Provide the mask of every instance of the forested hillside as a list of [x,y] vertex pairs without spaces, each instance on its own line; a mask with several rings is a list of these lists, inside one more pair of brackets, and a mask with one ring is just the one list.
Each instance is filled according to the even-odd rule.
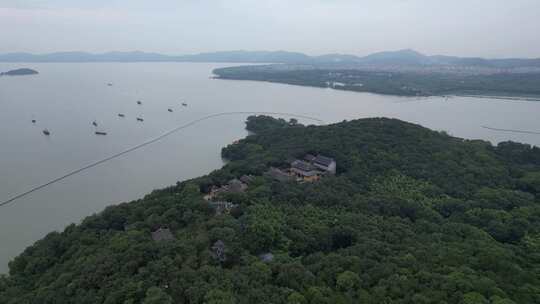
[[[540,303],[540,148],[510,142],[492,146],[489,142],[464,140],[398,120],[379,118],[357,120],[326,126],[303,126],[296,122],[266,117],[249,117],[246,127],[257,133],[223,149],[222,154],[229,161],[223,168],[208,175],[153,192],[139,200],[110,207],[85,219],[80,225],[70,225],[62,233],[54,232],[26,250],[10,263],[10,275],[0,279],[0,303],[346,303],[497,303]],[[306,153],[327,155],[337,161],[337,174],[325,176],[316,182],[277,181],[265,173],[271,168],[286,168],[291,160],[303,157]],[[246,191],[220,193],[218,199],[235,204],[229,212],[216,213],[204,195],[236,178],[250,176]],[[154,241],[152,233],[160,228],[169,229],[173,236],[161,235],[164,240]]]

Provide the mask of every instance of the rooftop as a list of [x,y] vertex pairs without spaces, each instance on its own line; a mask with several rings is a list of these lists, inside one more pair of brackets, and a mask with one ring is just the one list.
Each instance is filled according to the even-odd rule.
[[151,233],[153,241],[163,241],[174,240],[175,238],[171,232],[168,228],[159,228],[159,229]]
[[311,165],[311,164],[301,160],[295,160],[291,165],[291,167],[299,170],[307,172],[316,170],[315,169],[315,167]]
[[270,262],[274,259],[274,255],[272,253],[268,252],[269,253],[264,253],[259,255],[260,260],[264,262]]
[[316,158],[314,155],[311,154],[307,154],[304,156],[304,160],[310,162],[314,161],[315,157]]
[[210,202],[210,206],[213,208],[214,208],[216,214],[221,214],[230,212],[231,209],[236,207],[236,204],[235,204],[231,202],[221,201],[218,201],[214,202]]
[[246,184],[250,183],[253,179],[254,177],[251,175],[244,175],[240,177],[240,181],[241,181]]
[[221,262],[223,262],[226,260],[225,249],[226,249],[225,244],[222,240],[219,240],[215,242],[211,248],[212,252],[212,256],[216,259]]
[[321,165],[328,166],[333,162],[334,162],[334,158],[333,160],[332,158],[320,155],[318,155],[313,161],[313,162]]
[[234,180],[229,181],[228,185],[230,193],[231,192],[243,192],[247,189],[247,185],[241,181],[237,179],[232,179]]
[[267,173],[269,176],[276,180],[283,182],[292,180],[292,177],[286,173],[277,168],[273,168],[273,166]]

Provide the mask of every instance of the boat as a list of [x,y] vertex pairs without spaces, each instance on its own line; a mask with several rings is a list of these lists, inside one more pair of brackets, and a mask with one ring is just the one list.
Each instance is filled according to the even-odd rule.
[[142,101],[137,101],[137,104],[140,105],[142,104]]
[[140,121],[141,122],[145,120],[142,118],[137,117],[137,119],[136,117],[137,121]]
[[49,136],[50,135],[50,131],[48,129],[44,129],[43,132],[43,134]]
[[98,125],[96,121],[93,121],[92,124],[93,125],[97,127]]
[[32,123],[36,123],[36,120],[34,119],[32,119]]
[[111,83],[107,83],[107,86],[113,86],[113,84]]
[[183,102],[182,104],[183,106],[187,106],[187,103]]
[[123,118],[124,116],[125,118],[125,115],[120,113],[119,112],[118,116]]
[[169,112],[173,112],[173,110],[169,108],[168,110]]
[[105,132],[99,131],[95,131],[95,134],[98,135],[107,135],[107,133]]

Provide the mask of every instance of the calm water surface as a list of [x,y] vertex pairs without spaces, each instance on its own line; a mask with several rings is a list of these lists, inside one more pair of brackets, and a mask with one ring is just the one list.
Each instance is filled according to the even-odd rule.
[[[453,98],[446,101],[442,98],[417,99],[246,81],[210,80],[212,68],[230,65],[198,63],[143,63],[39,64],[0,64],[0,71],[23,67],[34,68],[41,73],[34,77],[0,77],[0,201],[82,166],[150,139],[187,122],[209,114],[234,111],[267,111],[296,113],[320,118],[329,123],[358,118],[380,116],[392,117],[416,123],[460,137],[489,140],[494,143],[507,140],[524,142],[540,146],[540,135],[497,132],[480,127],[540,131],[540,102],[528,102],[465,98]],[[183,130],[163,140],[41,190],[0,209],[0,272],[6,272],[8,261],[49,231],[62,229],[69,224],[101,210],[108,205],[139,198],[152,190],[207,173],[221,166],[220,148],[246,135],[244,128],[245,115],[214,118]],[[91,123],[95,119],[99,124],[97,129],[108,132],[108,136],[96,136]],[[41,133],[46,127],[53,133],[48,138]],[[145,119],[142,124],[134,119],[137,115]],[[118,118],[117,113],[124,113],[126,118]],[[189,107],[182,107],[181,102],[187,102]],[[34,126],[31,122],[32,118],[38,120]],[[168,107],[175,111],[169,114]]]

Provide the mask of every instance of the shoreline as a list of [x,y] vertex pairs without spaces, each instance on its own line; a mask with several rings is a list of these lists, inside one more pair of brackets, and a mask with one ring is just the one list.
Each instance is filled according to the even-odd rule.
[[434,96],[446,97],[444,96],[463,97],[470,97],[475,98],[492,99],[509,100],[516,101],[540,101],[540,97],[530,97],[510,96],[506,96],[488,95],[484,95],[464,94],[454,94],[452,95],[436,95]]
[[380,95],[385,96],[390,96],[410,98],[423,98],[438,97],[442,98],[451,97],[468,97],[472,98],[493,99],[513,101],[521,101],[540,102],[540,96],[536,97],[518,96],[492,95],[478,94],[479,95],[471,94],[444,94],[422,95],[405,95],[385,93],[369,91],[364,91],[352,90],[341,88],[328,87],[322,86],[318,86],[306,84],[298,84],[286,82],[273,81],[269,80],[260,80],[243,78],[241,79],[225,77],[213,74],[208,78],[218,80],[241,81],[246,81],[263,82],[277,84],[296,86],[317,88],[324,89],[330,89],[340,91],[352,92],[357,93],[367,93]]

